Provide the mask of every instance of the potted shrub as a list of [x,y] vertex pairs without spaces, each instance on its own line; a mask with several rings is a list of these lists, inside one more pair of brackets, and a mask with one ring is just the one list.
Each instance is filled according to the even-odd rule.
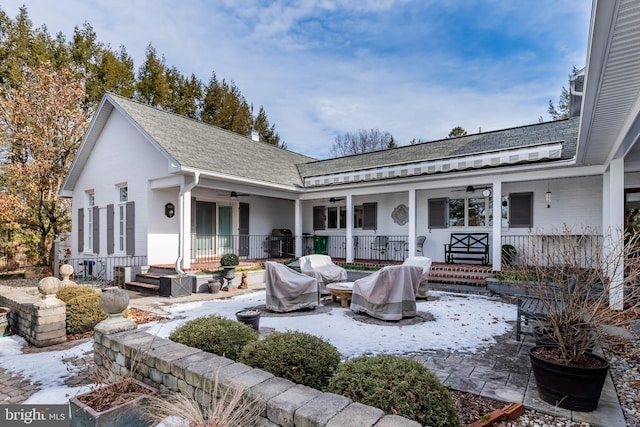
[[[592,351],[594,340],[598,338],[604,324],[610,323],[620,312],[609,308],[610,297],[617,295],[618,285],[624,290],[626,309],[636,302],[637,286],[633,286],[640,276],[640,264],[629,260],[630,251],[640,235],[631,236],[617,247],[607,235],[600,236],[590,230],[583,230],[577,233],[564,227],[560,232],[553,235],[531,235],[523,268],[527,270],[529,294],[540,301],[544,316],[533,323],[545,329],[552,340],[551,344],[534,346],[529,351],[533,371],[540,398],[555,406],[578,411],[596,410],[609,365],[606,359]],[[614,282],[609,278],[623,276],[622,281]],[[616,275],[620,270],[624,268],[624,274]]]
[[227,253],[222,256],[220,260],[221,267],[223,268],[222,280],[226,279],[227,283],[225,288],[229,288],[230,281],[235,277],[235,268],[239,263],[239,258],[237,254],[233,253]]

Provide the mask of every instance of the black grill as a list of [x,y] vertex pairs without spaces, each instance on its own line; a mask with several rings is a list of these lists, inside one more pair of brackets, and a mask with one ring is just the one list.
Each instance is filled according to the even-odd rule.
[[271,235],[270,252],[271,257],[283,258],[284,257],[293,257],[294,253],[295,243],[292,231],[289,229],[277,228],[279,229],[272,229]]

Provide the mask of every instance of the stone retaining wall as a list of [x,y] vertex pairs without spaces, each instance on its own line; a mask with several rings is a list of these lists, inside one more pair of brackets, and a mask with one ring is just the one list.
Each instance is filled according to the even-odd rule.
[[63,301],[50,297],[44,298],[34,289],[35,294],[20,290],[3,291],[0,295],[0,305],[11,309],[9,316],[9,324],[13,331],[24,338],[30,344],[36,347],[44,347],[61,343],[66,341],[66,305]]
[[213,390],[216,381],[219,394],[241,387],[247,396],[261,401],[265,408],[257,425],[265,427],[290,426],[302,427],[333,426],[420,427],[419,423],[394,415],[385,415],[382,410],[355,402],[344,396],[319,391],[275,376],[265,371],[219,356],[161,338],[136,329],[112,333],[104,333],[99,326],[94,332],[94,356],[97,368],[104,372],[108,370],[112,372],[112,382],[118,374],[122,377],[133,375],[138,379],[152,386],[162,385],[174,391],[196,397],[200,404],[206,404],[210,398],[205,392]]

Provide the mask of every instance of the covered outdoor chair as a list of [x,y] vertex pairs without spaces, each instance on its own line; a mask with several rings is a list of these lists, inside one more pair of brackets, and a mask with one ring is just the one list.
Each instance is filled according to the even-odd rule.
[[416,240],[416,254],[421,253],[419,254],[423,255],[423,250],[424,244],[426,240],[426,236],[422,235],[420,236],[418,236]]
[[267,261],[265,264],[265,269],[266,309],[277,312],[287,312],[305,308],[313,308],[319,306],[319,287],[317,279],[295,271],[284,265],[276,262]]
[[373,317],[383,320],[400,320],[404,317],[415,317],[417,312],[416,305],[416,293],[422,277],[423,271],[421,267],[410,265],[398,265],[385,267],[370,275],[355,281],[353,288],[350,309],[355,312],[364,312]]
[[432,263],[432,259],[427,257],[421,256],[416,256],[405,259],[402,265],[413,265],[422,268],[422,274],[420,284],[416,293],[416,298],[426,298],[428,295],[428,279],[430,270]]
[[300,270],[302,273],[317,279],[320,287],[321,294],[329,294],[328,290],[326,288],[326,283],[337,282],[343,282],[347,280],[347,273],[345,269],[333,263],[330,256],[319,254],[305,255],[299,259]]

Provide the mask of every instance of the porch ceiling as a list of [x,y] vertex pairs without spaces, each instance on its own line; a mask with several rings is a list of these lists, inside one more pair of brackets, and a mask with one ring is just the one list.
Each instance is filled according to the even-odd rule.
[[582,118],[578,142],[578,162],[592,165],[608,163],[611,159],[626,155],[627,167],[633,167],[640,158],[640,150],[633,147],[640,139],[640,3],[636,0],[594,0],[585,79],[585,89],[582,107]]

